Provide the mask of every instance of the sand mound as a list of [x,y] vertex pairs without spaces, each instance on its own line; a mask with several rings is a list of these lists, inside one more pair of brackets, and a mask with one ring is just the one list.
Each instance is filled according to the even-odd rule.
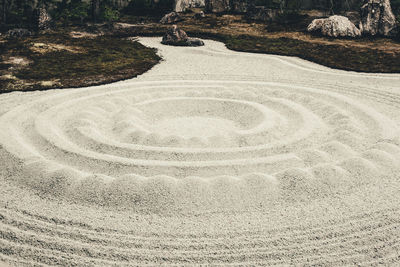
[[99,87],[38,93],[13,93],[0,96],[0,135],[2,202],[0,213],[2,228],[0,259],[12,264],[111,265],[131,265],[149,263],[186,264],[196,263],[288,264],[311,264],[394,263],[399,259],[396,253],[400,236],[396,229],[399,225],[398,202],[400,149],[398,124],[400,96],[393,90],[400,85],[400,75],[369,75],[330,70],[298,59],[264,55],[254,55],[228,51],[219,43],[208,41],[204,48],[182,48],[159,46],[157,38],[143,38],[142,43],[159,48],[165,61],[137,79]]

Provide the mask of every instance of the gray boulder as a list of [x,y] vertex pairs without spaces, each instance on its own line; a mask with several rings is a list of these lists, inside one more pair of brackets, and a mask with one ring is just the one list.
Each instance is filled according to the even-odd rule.
[[21,28],[14,28],[16,29],[12,29],[8,30],[6,34],[5,33],[6,38],[18,38],[25,37],[33,35],[32,34],[29,30]]
[[188,37],[186,33],[182,30],[177,27],[176,25],[172,25],[172,27],[168,29],[165,35],[163,36],[162,41],[163,44],[170,44],[177,45],[186,43],[188,41]]
[[201,7],[205,7],[205,0],[175,0],[174,4],[173,9],[175,12],[182,12],[186,11],[186,9],[190,8]]
[[183,18],[176,12],[171,12],[165,15],[161,18],[160,23],[165,24],[170,24],[178,22],[183,20]]
[[172,25],[172,27],[168,29],[166,33],[163,37],[161,43],[166,45],[183,46],[201,46],[205,44],[202,40],[194,38],[189,38],[185,32],[177,27],[176,25]]
[[307,32],[317,32],[323,35],[331,37],[356,37],[361,36],[361,32],[347,17],[335,15],[328,18],[320,19],[315,19],[311,22],[307,28]]
[[360,14],[361,16],[361,21],[359,27],[363,34],[372,35],[394,36],[397,30],[396,27],[396,19],[392,11],[389,0],[365,0],[363,5],[362,5]]
[[204,42],[202,40],[195,38],[188,38],[188,41],[187,42],[188,46],[204,46]]

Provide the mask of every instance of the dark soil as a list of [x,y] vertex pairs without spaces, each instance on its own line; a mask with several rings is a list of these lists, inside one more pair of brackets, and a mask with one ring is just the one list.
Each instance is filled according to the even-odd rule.
[[[4,63],[0,63],[0,74],[12,74],[12,78],[5,76],[0,81],[0,92],[19,90],[23,91],[56,88],[65,88],[97,85],[134,77],[147,71],[160,61],[160,57],[156,53],[155,49],[148,48],[135,41],[130,41],[113,37],[98,37],[93,39],[81,38],[72,38],[66,34],[48,34],[29,38],[8,40],[0,44],[3,60],[12,57],[25,58],[31,63],[26,66],[13,66]],[[35,44],[44,44],[42,50],[36,51]]]
[[352,71],[367,72],[400,73],[400,53],[389,53],[377,49],[353,47],[347,47],[340,45],[330,44],[332,45],[313,43],[297,40],[284,37],[276,39],[247,36],[226,37],[224,40],[228,48],[232,50],[259,53],[265,53],[290,56],[296,56],[323,65],[333,68]]

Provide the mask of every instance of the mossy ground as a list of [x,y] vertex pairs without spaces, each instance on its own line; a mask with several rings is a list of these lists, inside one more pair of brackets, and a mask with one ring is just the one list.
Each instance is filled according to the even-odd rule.
[[[159,62],[160,58],[154,49],[148,48],[135,41],[131,41],[108,36],[98,37],[93,39],[83,38],[72,38],[68,34],[55,33],[20,39],[6,40],[0,44],[0,51],[2,51],[3,62],[0,66],[0,71],[3,75],[0,81],[0,92],[4,92],[16,90],[32,90],[52,88],[61,88],[78,87],[102,84],[134,77],[148,70]],[[25,66],[13,66],[4,62],[11,57],[25,59],[31,63]]]

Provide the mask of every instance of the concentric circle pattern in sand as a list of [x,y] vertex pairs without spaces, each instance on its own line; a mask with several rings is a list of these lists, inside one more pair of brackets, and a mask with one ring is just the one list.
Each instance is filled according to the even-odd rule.
[[105,203],[115,201],[120,204],[140,206],[157,189],[159,194],[167,193],[172,201],[187,200],[181,197],[185,192],[192,201],[201,189],[200,198],[219,192],[222,184],[226,192],[217,193],[224,199],[227,194],[243,199],[237,190],[248,195],[262,193],[269,197],[285,197],[290,193],[312,195],[314,190],[324,191],[341,190],[369,182],[367,176],[380,172],[380,167],[395,166],[400,149],[394,141],[398,133],[397,125],[388,118],[368,107],[336,93],[321,92],[313,88],[263,82],[191,81],[170,81],[166,82],[141,82],[123,86],[110,92],[73,92],[40,99],[11,110],[0,118],[0,125],[7,125],[1,133],[1,142],[3,147],[23,162],[23,179],[18,181],[34,189],[64,197],[81,198],[88,201]]
[[[275,79],[252,79],[245,75],[234,75],[212,79],[191,79],[191,74],[179,80],[167,75],[161,80],[155,79],[163,64],[140,79],[102,87],[42,93],[4,110],[0,118],[0,145],[3,161],[2,179],[4,196],[0,217],[2,226],[0,258],[10,263],[27,264],[96,265],[160,263],[175,264],[205,263],[226,264],[230,263],[255,264],[308,264],[394,263],[399,261],[399,228],[398,199],[400,148],[397,115],[393,115],[400,102],[400,95],[393,93],[375,91],[367,86],[361,89],[356,86],[340,87],[328,82],[322,87],[310,77],[310,85]],[[205,48],[203,57],[220,56],[230,53],[249,61],[255,56]],[[298,64],[289,68],[293,73],[305,69],[306,73],[330,75],[328,70],[302,66]],[[289,65],[290,61],[272,57],[280,67]],[[393,75],[374,79],[388,79],[398,85],[400,80]],[[335,78],[358,75],[338,72]],[[164,48],[170,54],[178,48]],[[0,101],[6,103],[9,99],[6,94]],[[195,54],[200,50],[184,50]]]

